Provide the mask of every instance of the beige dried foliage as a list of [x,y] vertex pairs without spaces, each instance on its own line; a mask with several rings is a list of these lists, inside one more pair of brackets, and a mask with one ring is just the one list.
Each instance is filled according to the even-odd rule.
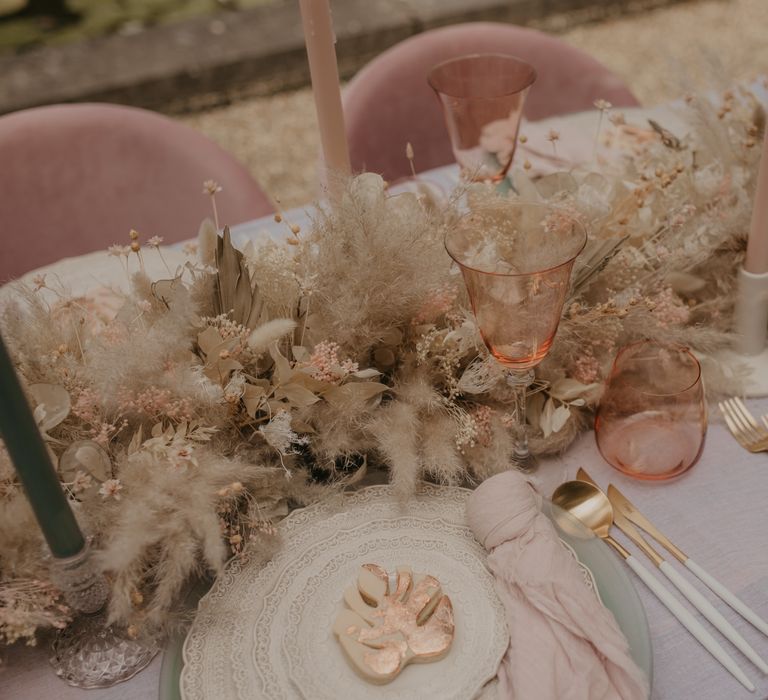
[[[309,230],[290,230],[290,243],[268,242],[239,252],[204,226],[203,255],[217,270],[189,261],[171,280],[153,280],[134,274],[128,295],[115,294],[114,313],[104,313],[89,298],[74,298],[51,281],[36,289],[17,287],[17,300],[1,310],[0,329],[26,383],[53,385],[58,396],[68,393],[70,412],[49,430],[54,458],[73,440],[97,440],[109,453],[113,478],[87,490],[68,482],[81,521],[97,534],[101,561],[114,581],[109,615],[117,622],[134,624],[144,635],[167,629],[184,585],[196,575],[219,572],[228,555],[266,557],[275,545],[274,524],[294,504],[310,503],[355,482],[367,468],[386,467],[397,494],[406,499],[424,477],[443,483],[474,483],[509,467],[513,450],[509,411],[511,391],[481,342],[461,283],[443,249],[443,232],[458,221],[459,204],[409,195],[390,196],[378,175],[366,174],[343,184],[342,199],[319,213]],[[743,257],[759,150],[749,145],[760,125],[751,96],[738,92],[720,117],[722,103],[695,102],[692,134],[667,134],[663,124],[633,132],[638,139],[627,158],[599,173],[578,169],[533,181],[516,172],[521,197],[552,203],[581,217],[592,234],[550,354],[540,366],[528,399],[532,451],[541,455],[562,451],[589,422],[617,347],[642,337],[677,342],[711,355],[729,344],[734,271]],[[0,580],[46,578],[38,531],[4,458],[0,453]],[[703,363],[708,396],[737,390],[740,374],[726,375],[717,363]],[[55,624],[42,614],[51,598],[43,585],[28,618],[32,627]],[[476,210],[493,206],[500,194],[473,187],[465,200]]]
[[415,195],[408,193],[395,196],[386,195],[381,177],[369,173],[352,180],[340,208],[322,211],[315,222],[309,245],[300,252],[312,258],[305,262],[316,273],[315,290],[307,326],[307,338],[311,343],[331,338],[344,347],[353,349],[356,359],[365,359],[372,348],[396,328],[401,328],[416,315],[430,292],[444,281],[450,263],[442,253],[441,220],[424,209]]

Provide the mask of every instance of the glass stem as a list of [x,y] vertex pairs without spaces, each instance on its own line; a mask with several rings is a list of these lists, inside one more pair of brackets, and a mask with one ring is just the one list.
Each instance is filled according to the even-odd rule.
[[526,425],[526,403],[527,390],[534,378],[534,373],[532,369],[526,370],[508,370],[507,375],[507,381],[513,392],[515,418],[514,425],[515,440],[514,457],[516,464],[524,471],[532,471],[535,467],[535,460],[529,450]]

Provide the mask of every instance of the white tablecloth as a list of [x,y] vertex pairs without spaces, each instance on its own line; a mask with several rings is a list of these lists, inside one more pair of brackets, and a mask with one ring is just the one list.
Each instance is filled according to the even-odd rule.
[[[699,462],[690,472],[674,482],[649,484],[629,479],[607,466],[595,448],[593,433],[584,434],[561,458],[544,461],[537,475],[543,493],[550,494],[556,485],[573,476],[582,465],[603,488],[612,480],[668,536],[765,619],[768,614],[768,454],[752,455],[738,446],[713,412],[705,449]],[[725,640],[716,634],[758,688],[754,695],[746,692],[671,616],[631,573],[648,615],[654,652],[654,675],[653,700],[725,700],[768,699],[768,681]],[[0,675],[0,699],[5,700],[152,700],[157,697],[161,660],[159,656],[135,678],[109,689],[85,691],[71,688],[55,677],[47,663],[47,648],[29,649],[17,646],[3,652],[5,663]],[[78,285],[115,281],[118,264],[101,253],[85,259],[66,261],[58,270],[67,276],[87,268],[91,279]],[[695,584],[710,599],[763,657],[768,658],[768,639],[717,599],[703,585]],[[268,218],[233,227],[236,243],[266,234],[280,236],[283,229]],[[583,114],[549,121],[562,134],[578,129],[585,134],[594,134],[596,114]],[[430,173],[425,177],[448,190],[455,181],[455,169],[447,168]],[[288,213],[292,223],[306,224],[309,210],[298,209]],[[665,126],[672,129],[674,117],[666,107],[653,113],[665,117]],[[768,401],[751,402],[754,409],[768,411]],[[631,110],[629,117],[637,119],[651,112]]]
[[[738,446],[720,423],[711,424],[702,458],[686,475],[673,482],[648,484],[629,479],[608,466],[597,453],[592,432],[585,434],[560,458],[543,462],[537,475],[545,495],[583,466],[603,488],[611,481],[617,485],[649,518],[692,557],[764,618],[768,616],[768,454],[751,455]],[[751,695],[729,675],[680,625],[630,572],[648,615],[653,646],[654,670],[653,700],[740,700],[768,698],[768,680],[722,637],[710,628],[757,686],[757,693]],[[16,647],[5,653],[5,668],[0,674],[0,697],[4,700],[153,700],[158,697],[160,658],[133,679],[110,689],[86,691],[70,688],[56,678],[47,663],[47,650]],[[768,639],[692,579],[697,586],[764,658],[768,658]],[[637,549],[619,533],[617,537],[638,555]],[[768,402],[762,401],[762,410],[768,410]]]

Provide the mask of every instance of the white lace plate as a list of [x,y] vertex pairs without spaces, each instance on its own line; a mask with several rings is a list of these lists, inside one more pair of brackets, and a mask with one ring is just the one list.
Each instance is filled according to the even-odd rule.
[[[374,486],[293,512],[279,526],[285,541],[280,551],[265,565],[233,559],[202,602],[184,646],[184,666],[180,683],[183,700],[223,700],[359,698],[474,698],[487,680],[493,677],[508,642],[503,610],[493,590],[493,579],[485,565],[485,552],[474,539],[464,520],[468,490],[425,485],[418,496],[401,505],[388,486]],[[402,563],[437,576],[455,604],[457,628],[456,641],[446,660],[429,664],[408,666],[396,680],[384,687],[367,684],[355,674],[330,630],[341,603],[343,589],[353,581],[359,564],[373,561],[391,569]]]
[[[397,517],[389,522],[378,520],[339,533],[339,547],[316,559],[309,571],[302,571],[293,589],[299,591],[287,607],[287,623],[282,642],[289,675],[303,697],[318,700],[371,697],[393,700],[412,698],[459,700],[473,697],[496,672],[508,642],[503,613],[493,589],[493,579],[485,568],[484,557],[466,527],[443,520]],[[448,656],[439,662],[408,666],[395,680],[384,686],[373,686],[359,677],[349,664],[331,630],[331,625],[342,605],[341,596],[344,589],[355,581],[359,565],[374,561],[390,571],[400,564],[408,564],[416,571],[427,572],[437,577],[452,600],[457,633]]]

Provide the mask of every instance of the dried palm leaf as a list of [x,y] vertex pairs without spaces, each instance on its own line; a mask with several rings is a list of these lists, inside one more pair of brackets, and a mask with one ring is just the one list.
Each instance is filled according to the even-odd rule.
[[249,329],[255,329],[262,311],[263,305],[256,282],[252,280],[245,264],[243,256],[232,244],[229,228],[225,227],[222,236],[217,239],[215,261],[217,270],[214,297],[214,308],[217,315],[226,314],[237,323]]

